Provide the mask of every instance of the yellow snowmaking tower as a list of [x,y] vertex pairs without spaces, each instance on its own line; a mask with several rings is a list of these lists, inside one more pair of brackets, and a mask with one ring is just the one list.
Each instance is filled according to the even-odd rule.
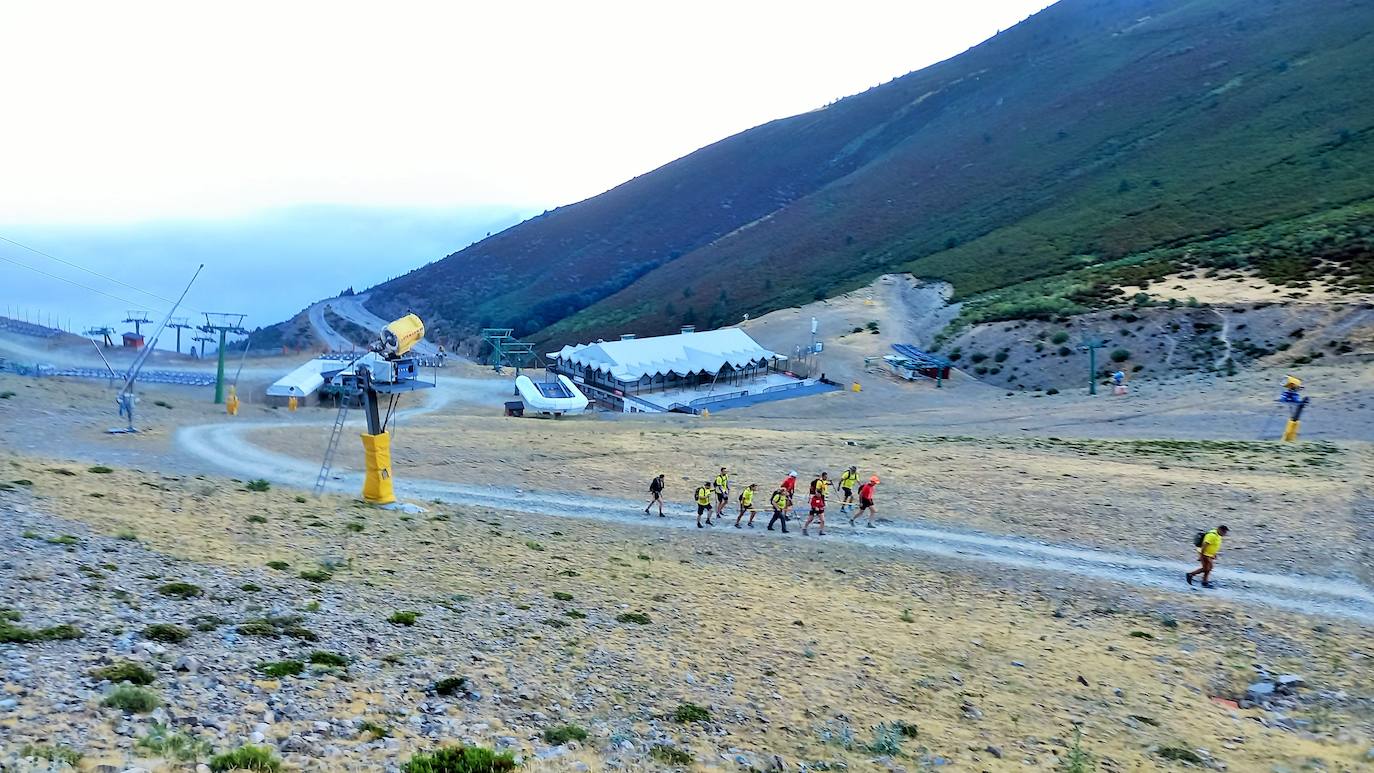
[[[424,338],[424,323],[413,313],[387,324],[368,353],[352,361],[338,376],[344,395],[315,488],[317,494],[321,492],[327,480],[351,398],[359,398],[367,420],[367,432],[361,436],[365,459],[365,472],[362,496],[370,504],[387,505],[395,503],[389,427],[400,394],[435,387],[435,383],[421,380],[419,360],[406,355]],[[386,395],[387,407],[384,416],[379,406]]]

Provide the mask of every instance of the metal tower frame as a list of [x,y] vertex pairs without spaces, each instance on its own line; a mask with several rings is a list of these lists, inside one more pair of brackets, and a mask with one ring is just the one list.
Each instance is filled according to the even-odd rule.
[[121,321],[125,323],[133,323],[135,326],[135,333],[141,336],[141,324],[151,324],[152,320],[147,317],[148,312],[143,310],[129,310],[125,319]]
[[248,331],[243,327],[242,323],[247,314],[240,313],[210,312],[203,312],[207,323],[197,328],[207,334],[218,333],[218,360],[214,404],[224,404],[225,349],[227,334],[232,333],[239,335],[246,335]]

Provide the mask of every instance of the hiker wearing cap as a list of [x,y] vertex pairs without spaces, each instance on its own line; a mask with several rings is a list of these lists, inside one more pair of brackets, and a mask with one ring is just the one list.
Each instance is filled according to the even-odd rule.
[[702,484],[695,492],[695,499],[697,506],[697,528],[703,528],[702,519],[702,515],[706,514],[706,525],[712,525],[711,515],[712,511],[711,505],[712,483],[708,481]]
[[749,515],[748,526],[753,529],[756,512],[753,502],[753,498],[758,487],[758,483],[751,483],[744,488],[739,496],[739,512],[735,524],[735,528],[741,528],[741,522],[746,511]]
[[876,511],[874,503],[874,489],[880,482],[879,477],[875,475],[869,478],[868,482],[861,486],[858,493],[860,510],[849,520],[850,526],[854,525],[856,520],[864,515],[865,511],[868,512],[867,528],[876,528],[873,522]]
[[719,473],[714,480],[714,489],[716,500],[716,508],[715,515],[723,519],[723,510],[728,501],[729,491],[729,476],[726,467],[721,467]]
[[770,502],[773,512],[767,528],[769,530],[774,530],[774,525],[780,522],[782,533],[787,534],[787,511],[790,506],[791,501],[785,488],[779,487],[770,498]]
[[785,492],[786,498],[786,505],[785,510],[786,514],[790,514],[794,497],[797,480],[797,471],[791,470],[788,475],[780,485],[780,488]]
[[858,486],[858,478],[856,466],[849,466],[841,475],[839,481],[843,496],[839,512],[844,513],[852,509],[854,502],[854,491]]
[[1197,542],[1197,550],[1200,564],[1199,568],[1185,575],[1185,579],[1190,586],[1194,584],[1194,577],[1200,574],[1202,578],[1202,587],[1207,588],[1213,588],[1214,584],[1209,580],[1214,567],[1216,558],[1222,543],[1222,538],[1230,532],[1226,525],[1221,525],[1203,534]]
[[652,479],[648,488],[651,498],[648,504],[644,510],[645,514],[649,514],[651,508],[657,504],[660,517],[664,517],[662,496],[665,486],[665,474],[660,474]]

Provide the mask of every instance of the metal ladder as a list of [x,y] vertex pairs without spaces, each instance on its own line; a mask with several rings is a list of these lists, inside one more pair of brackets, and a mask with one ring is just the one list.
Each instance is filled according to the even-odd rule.
[[341,403],[337,414],[314,488],[314,494],[317,498],[322,492],[328,480],[332,466],[332,461],[338,446],[349,408],[348,402],[344,399]]

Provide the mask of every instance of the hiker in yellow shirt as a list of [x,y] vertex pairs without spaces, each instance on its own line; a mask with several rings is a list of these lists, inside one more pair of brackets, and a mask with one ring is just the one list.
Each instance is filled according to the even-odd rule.
[[854,502],[854,493],[858,486],[858,478],[856,466],[850,466],[840,475],[839,484],[843,494],[842,503],[839,510],[842,514],[852,509]]
[[746,511],[749,515],[748,526],[753,529],[756,510],[753,504],[753,500],[758,484],[756,483],[751,483],[742,490],[738,498],[739,502],[739,512],[735,524],[735,528],[741,528],[741,522]]
[[1194,577],[1201,574],[1203,588],[1213,588],[1214,584],[1210,580],[1210,576],[1213,570],[1216,558],[1221,548],[1222,538],[1228,534],[1229,530],[1227,526],[1221,525],[1202,535],[1197,545],[1200,564],[1200,568],[1186,574],[1186,580],[1189,585],[1194,585]]
[[697,506],[697,528],[703,528],[701,518],[704,513],[707,517],[706,524],[711,525],[712,505],[711,503],[713,490],[712,483],[708,481],[702,484],[695,492],[695,499]]

